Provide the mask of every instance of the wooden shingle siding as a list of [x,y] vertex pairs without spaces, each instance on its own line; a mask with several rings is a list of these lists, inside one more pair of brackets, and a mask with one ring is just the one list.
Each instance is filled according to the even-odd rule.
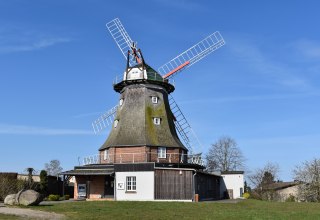
[[191,200],[193,195],[192,190],[192,184],[193,172],[189,170],[182,170],[180,175],[180,170],[158,169],[156,170],[155,171],[155,199],[164,200]]

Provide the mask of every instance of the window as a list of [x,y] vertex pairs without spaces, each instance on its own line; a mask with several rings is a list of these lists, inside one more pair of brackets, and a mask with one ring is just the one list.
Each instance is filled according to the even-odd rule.
[[115,120],[114,123],[114,128],[116,128],[118,124],[118,120]]
[[129,191],[136,191],[136,176],[127,176],[126,179],[126,190]]
[[108,151],[110,150],[106,149],[104,151],[104,160],[107,160],[108,158],[109,151],[108,153]]
[[152,99],[152,103],[157,104],[158,102],[158,97],[152,96],[151,99]]
[[122,106],[123,105],[123,101],[125,100],[121,99],[120,98],[119,105]]
[[166,147],[158,147],[158,158],[166,158]]
[[153,118],[154,124],[156,125],[160,125],[161,121],[161,119],[159,118]]

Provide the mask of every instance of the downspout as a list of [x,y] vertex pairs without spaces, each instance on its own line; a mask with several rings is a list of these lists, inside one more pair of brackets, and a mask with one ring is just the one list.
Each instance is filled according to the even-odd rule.
[[195,177],[197,174],[196,170],[194,170],[195,172],[193,175],[193,198],[192,199],[194,203],[195,201],[194,202],[195,199],[196,190],[195,181]]
[[116,177],[116,171],[114,174],[114,199],[116,202],[117,198],[117,188],[116,190],[117,186]]

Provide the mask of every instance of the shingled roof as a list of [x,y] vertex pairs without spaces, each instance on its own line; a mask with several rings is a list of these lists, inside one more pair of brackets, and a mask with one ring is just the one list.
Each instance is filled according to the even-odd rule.
[[268,190],[278,190],[294,186],[301,184],[300,182],[273,182],[275,183],[271,183],[263,186],[263,189]]
[[[123,105],[118,108],[115,119],[118,123],[116,129],[113,126],[108,138],[99,150],[106,149],[110,147],[133,146],[156,146],[177,148],[181,148],[187,150],[178,137],[174,124],[174,118],[169,105],[168,94],[166,90],[163,86],[154,84],[137,83],[137,84],[128,85],[122,90],[120,99],[123,99]],[[155,117],[161,118],[161,125],[156,125],[152,122]],[[151,100],[152,96],[158,97],[158,104],[153,104]]]

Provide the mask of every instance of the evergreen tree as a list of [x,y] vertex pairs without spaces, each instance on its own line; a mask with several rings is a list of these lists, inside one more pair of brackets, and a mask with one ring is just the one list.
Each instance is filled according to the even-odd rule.
[[40,192],[43,194],[47,195],[48,191],[48,176],[46,171],[45,170],[41,170],[40,175]]

